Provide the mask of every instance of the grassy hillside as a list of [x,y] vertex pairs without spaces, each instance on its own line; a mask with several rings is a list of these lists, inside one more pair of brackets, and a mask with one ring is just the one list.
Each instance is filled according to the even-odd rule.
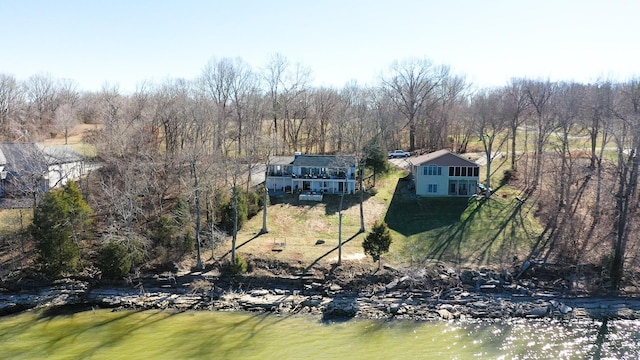
[[[541,230],[533,214],[533,204],[519,202],[515,197],[515,191],[506,187],[499,189],[489,200],[460,198],[417,198],[408,187],[409,182],[401,171],[395,171],[378,180],[377,194],[367,197],[364,204],[367,230],[378,219],[384,219],[391,229],[394,237],[390,253],[383,256],[383,262],[401,265],[422,263],[433,259],[465,265],[496,266],[510,263],[515,255],[521,259],[525,256]],[[326,196],[322,203],[299,202],[293,195],[278,198],[268,209],[269,234],[257,235],[262,227],[262,212],[249,221],[238,235],[239,253],[286,261],[292,260],[306,266],[316,262],[336,262],[338,254],[335,248],[338,244],[338,196]],[[343,259],[358,260],[373,266],[371,259],[365,258],[361,245],[366,234],[360,234],[358,196],[345,196],[343,226]],[[229,240],[217,252],[216,256],[221,257],[227,253],[231,245]],[[316,240],[324,240],[321,245]]]
[[[339,218],[338,213],[340,196],[327,194],[322,202],[299,201],[293,194],[272,198],[272,203],[268,209],[268,234],[258,235],[262,227],[262,212],[248,221],[238,235],[238,253],[276,260],[297,262],[306,266],[315,261],[337,261],[338,252],[334,250],[338,243]],[[359,207],[357,195],[348,195],[344,197],[342,225],[343,259],[360,259],[364,256],[361,245],[365,235],[360,233]],[[367,196],[365,203],[365,226],[370,227],[374,221],[382,217],[386,209],[385,204],[376,197]],[[216,258],[228,255],[231,243],[228,239],[216,253]]]
[[498,192],[489,199],[422,199],[405,196],[395,196],[385,219],[389,225],[396,233],[397,241],[392,253],[396,260],[414,264],[421,263],[434,259],[465,265],[489,266],[493,265],[510,264],[515,256],[521,259],[527,254],[530,247],[540,233],[541,228],[533,216],[532,204],[522,203],[510,196],[501,197]]

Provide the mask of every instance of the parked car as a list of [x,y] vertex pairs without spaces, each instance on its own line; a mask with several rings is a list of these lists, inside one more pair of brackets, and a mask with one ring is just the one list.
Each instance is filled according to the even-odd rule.
[[402,150],[394,150],[393,152],[389,152],[388,154],[388,158],[405,158],[410,156],[410,153]]

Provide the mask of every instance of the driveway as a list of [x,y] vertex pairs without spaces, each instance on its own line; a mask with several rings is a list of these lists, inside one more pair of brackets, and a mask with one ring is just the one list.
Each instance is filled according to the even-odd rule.
[[416,157],[410,157],[408,158],[396,158],[388,159],[389,162],[395,166],[399,168],[407,170],[411,170],[411,164],[410,160]]

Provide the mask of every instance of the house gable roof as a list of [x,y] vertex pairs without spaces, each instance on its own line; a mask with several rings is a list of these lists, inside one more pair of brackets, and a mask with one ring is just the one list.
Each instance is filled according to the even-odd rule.
[[44,173],[47,169],[47,161],[41,150],[33,143],[14,143],[7,142],[3,143],[0,143],[0,152],[6,161],[5,169],[6,171],[16,173],[29,172]]
[[302,167],[331,168],[346,168],[355,166],[356,162],[354,156],[330,155],[299,155],[295,156],[270,156],[268,165],[290,165]]
[[295,158],[293,164],[294,166],[309,167],[337,168],[344,168],[351,167],[355,166],[355,156],[324,155],[300,155]]
[[82,161],[83,159],[81,155],[71,148],[67,146],[54,146],[52,147],[37,145],[38,147],[43,153],[47,159],[47,164],[60,164],[78,162]]
[[475,162],[467,159],[457,154],[452,153],[448,150],[444,149],[427,154],[422,155],[410,160],[413,165],[416,166],[437,165],[442,166],[473,166],[477,167],[479,165]]
[[269,165],[292,165],[295,158],[294,156],[269,156],[268,163],[269,161]]
[[0,145],[0,165],[5,165],[5,170],[18,173],[22,171],[33,172],[42,172],[47,170],[48,165],[69,163],[82,161],[82,156],[69,147],[64,146],[48,147],[33,143],[3,142]]

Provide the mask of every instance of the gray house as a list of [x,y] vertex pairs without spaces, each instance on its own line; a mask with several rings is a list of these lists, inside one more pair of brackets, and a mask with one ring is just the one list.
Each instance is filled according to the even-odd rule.
[[356,161],[354,156],[322,155],[303,155],[298,153],[293,156],[271,156],[267,165],[266,187],[273,192],[301,192],[301,196],[320,195],[316,198],[309,199],[321,200],[321,194],[330,194],[353,193],[356,187]]
[[441,150],[422,155],[412,159],[412,171],[415,181],[415,187],[416,195],[428,197],[469,197],[476,193],[476,189],[479,182],[479,165],[475,162],[453,153],[447,150]]
[[0,144],[0,196],[19,196],[36,192],[44,192],[52,188],[62,186],[72,179],[76,179],[85,174],[85,167],[83,157],[68,147],[46,147],[33,143],[14,143],[6,142]]

